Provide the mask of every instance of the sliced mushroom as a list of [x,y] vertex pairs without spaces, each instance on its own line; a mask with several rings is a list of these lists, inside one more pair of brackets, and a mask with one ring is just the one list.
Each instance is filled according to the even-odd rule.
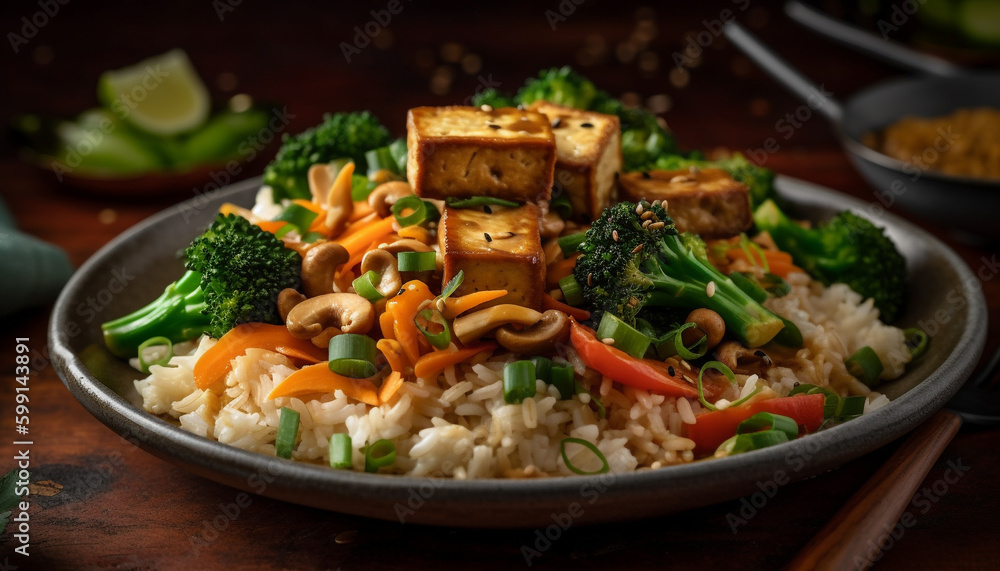
[[371,303],[359,295],[352,293],[328,293],[299,302],[289,313],[286,319],[286,325],[291,336],[302,339],[311,339],[326,332],[332,328],[344,333],[366,333],[372,328],[375,318],[375,311]]
[[735,341],[728,341],[719,345],[715,351],[716,359],[723,363],[736,373],[748,375],[752,374],[763,375],[773,366],[773,360],[764,350],[748,348]]
[[349,162],[337,172],[334,180],[334,166],[327,164],[316,164],[311,166],[308,172],[309,187],[315,203],[326,205],[326,226],[330,228],[332,234],[339,234],[346,226],[353,211],[353,202],[351,194],[352,182],[351,178],[355,169],[354,162]]
[[466,345],[479,339],[489,332],[501,326],[515,323],[526,326],[534,325],[543,317],[540,312],[521,306],[513,304],[502,304],[491,307],[457,318],[453,322],[453,331],[460,341]]
[[333,285],[335,274],[340,266],[348,261],[350,256],[344,247],[334,242],[325,242],[309,248],[303,256],[302,265],[302,284],[304,292],[309,298],[333,292]]
[[413,190],[407,182],[401,181],[390,181],[379,185],[372,190],[368,197],[368,204],[383,218],[390,215],[392,205],[402,197],[413,194]]
[[686,319],[686,323],[695,323],[696,327],[685,330],[682,335],[682,339],[685,345],[689,347],[695,343],[704,335],[707,339],[706,349],[710,350],[716,347],[721,342],[726,330],[725,323],[719,314],[712,310],[705,308],[699,308],[690,312]]
[[537,355],[551,353],[554,349],[556,344],[563,342],[568,338],[570,322],[566,314],[557,310],[546,310],[538,322],[528,327],[519,330],[509,325],[502,326],[496,330],[495,337],[498,343],[505,348],[515,353],[530,355]]
[[562,233],[566,226],[565,222],[557,213],[550,211],[545,214],[540,220],[540,234],[543,239],[553,238],[557,237]]
[[401,252],[425,252],[432,251],[432,248],[428,245],[414,239],[401,239],[385,245],[380,246],[379,249],[383,250],[393,255],[397,255]]
[[282,320],[286,320],[289,313],[298,304],[307,299],[307,297],[294,288],[287,288],[279,292],[277,300],[277,307]]
[[375,271],[380,277],[380,281],[376,286],[376,290],[385,297],[391,297],[400,289],[403,283],[398,269],[397,261],[394,255],[385,250],[375,249],[367,252],[362,259],[361,268],[362,276],[369,271]]

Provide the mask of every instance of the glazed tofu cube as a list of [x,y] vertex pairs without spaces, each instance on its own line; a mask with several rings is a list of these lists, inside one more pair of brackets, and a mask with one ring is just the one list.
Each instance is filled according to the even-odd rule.
[[538,112],[508,108],[485,110],[474,107],[451,106],[447,107],[421,107],[409,110],[407,122],[408,161],[407,170],[408,179],[418,196],[435,199],[489,196],[520,202],[550,200],[556,151],[554,138],[548,119]]
[[573,207],[574,217],[577,221],[588,222],[599,217],[603,209],[611,205],[614,199],[615,176],[622,168],[621,140],[619,119],[615,116],[560,106],[543,101],[536,101],[529,108],[541,112],[549,118],[556,141],[557,157],[554,179],[556,192],[566,192]]
[[752,224],[751,206],[747,187],[731,178],[729,174],[720,169],[708,168],[699,170],[686,169],[669,171],[630,172],[619,177],[619,196],[622,201],[657,200],[667,200],[667,211],[679,231],[688,231],[699,235],[706,240],[734,236],[749,229]]
[[511,303],[539,310],[544,289],[546,268],[539,233],[539,208],[531,203],[515,208],[495,207],[461,209],[446,207],[439,225],[439,237],[444,258],[444,278],[445,283],[460,271],[464,271],[464,280],[454,295],[461,295],[484,290],[506,289],[509,294],[487,305]]

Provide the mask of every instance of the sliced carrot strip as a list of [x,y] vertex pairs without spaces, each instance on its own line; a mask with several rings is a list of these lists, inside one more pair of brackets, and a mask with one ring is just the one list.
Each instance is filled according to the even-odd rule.
[[473,308],[488,302],[493,301],[507,295],[508,291],[504,289],[499,290],[487,290],[474,292],[466,295],[457,297],[453,296],[445,300],[445,309],[442,313],[446,319],[453,319],[459,315]]
[[354,208],[350,217],[349,218],[349,224],[374,213],[375,212],[366,200],[354,202]]
[[460,349],[449,349],[438,351],[433,351],[421,357],[414,365],[414,373],[416,377],[431,380],[435,379],[449,366],[458,364],[480,353],[495,350],[498,345],[492,341],[482,344]]
[[553,309],[563,312],[579,321],[587,321],[590,317],[590,312],[579,308],[574,307],[557,300],[546,292],[542,296],[542,308],[545,310]]
[[381,351],[393,371],[402,373],[406,373],[409,368],[409,363],[404,354],[403,346],[398,341],[391,339],[384,339],[378,341],[376,345],[377,349]]
[[403,293],[397,295],[387,302],[386,309],[394,316],[394,335],[396,340],[400,342],[407,357],[412,363],[416,363],[420,355],[420,341],[423,337],[415,325],[414,320],[422,303],[433,298],[428,286],[419,280],[412,280],[403,285]]
[[403,384],[403,375],[397,371],[393,371],[383,382],[378,394],[379,403],[386,403],[392,398]]
[[348,397],[373,406],[378,406],[379,402],[377,389],[369,379],[357,379],[344,376],[335,373],[329,369],[328,363],[324,362],[303,367],[290,375],[276,387],[268,396],[268,400],[283,397],[300,396],[312,394],[328,394],[338,390],[343,391]]
[[264,230],[273,234],[277,232],[286,225],[288,224],[288,222],[279,220],[273,221],[261,221],[255,222],[260,228]]
[[395,334],[393,326],[395,319],[392,313],[388,309],[379,316],[379,324],[383,338],[388,339],[395,340]]
[[292,337],[285,326],[260,323],[247,323],[238,326],[228,332],[211,348],[202,355],[195,364],[193,370],[196,386],[201,389],[207,389],[222,381],[232,368],[232,360],[241,355],[248,349],[255,348],[277,351],[279,347],[284,348],[285,352],[297,355],[307,355],[312,362],[326,361],[327,357],[326,350],[317,347],[308,340]]
[[562,259],[555,262],[548,266],[546,276],[546,287],[550,289],[557,287],[560,280],[572,273],[575,267],[580,254],[576,253],[569,258]]
[[366,251],[372,243],[382,239],[387,235],[393,232],[393,225],[396,219],[390,217],[368,224],[357,231],[347,236],[342,236],[335,241],[344,247],[352,258],[358,254]]

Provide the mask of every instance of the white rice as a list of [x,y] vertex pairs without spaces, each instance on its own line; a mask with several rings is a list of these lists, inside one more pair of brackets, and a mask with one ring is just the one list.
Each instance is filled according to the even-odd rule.
[[[280,408],[288,407],[300,413],[300,435],[292,458],[301,462],[329,463],[328,439],[336,432],[351,435],[354,469],[363,470],[365,444],[387,438],[397,446],[395,472],[418,476],[437,476],[467,479],[574,474],[563,461],[560,445],[567,436],[592,442],[606,458],[613,474],[645,468],[657,468],[694,461],[694,442],[683,437],[684,425],[695,424],[702,408],[696,399],[668,397],[619,384],[587,368],[571,346],[560,346],[555,361],[573,366],[579,382],[591,392],[560,401],[558,391],[538,380],[535,395],[520,404],[504,403],[502,370],[515,357],[503,354],[475,364],[465,363],[444,372],[437,381],[418,380],[405,383],[389,402],[374,407],[354,401],[339,391],[313,401],[296,398],[265,399],[272,389],[296,369],[288,357],[255,348],[236,358],[221,395],[195,388],[192,365],[215,341],[205,336],[196,343],[178,344],[168,367],[152,366],[150,376],[134,383],[148,412],[174,418],[184,430],[244,449],[273,455]],[[737,375],[739,387],[717,405],[750,394],[759,383],[784,396],[799,382],[829,386],[842,394],[866,394],[866,413],[888,404],[888,398],[871,392],[847,373],[842,360],[863,345],[871,346],[885,363],[884,378],[900,376],[909,357],[901,330],[879,323],[877,310],[844,285],[825,288],[800,273],[788,277],[792,292],[786,297],[768,300],[767,306],[792,320],[803,333],[804,344],[790,364],[785,360],[761,377]],[[599,459],[583,446],[569,444],[564,448],[571,464],[586,471],[600,467]],[[599,398],[608,413],[600,418],[594,398]]]

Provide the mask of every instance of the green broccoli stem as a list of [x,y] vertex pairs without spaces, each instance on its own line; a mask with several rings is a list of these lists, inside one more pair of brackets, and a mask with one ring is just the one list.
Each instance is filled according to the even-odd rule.
[[[643,265],[642,269],[650,279],[653,289],[646,296],[646,306],[675,307],[685,308],[702,307],[711,309],[720,315],[726,324],[727,329],[738,337],[749,347],[758,347],[772,340],[784,327],[783,321],[739,288],[733,281],[706,262],[700,260],[684,247],[679,237],[671,236],[663,240],[658,256],[652,256]],[[714,291],[710,297],[708,293],[709,283],[714,283]],[[683,281],[671,276],[683,276]]]
[[101,326],[106,344],[113,354],[124,358],[137,356],[139,344],[153,337],[162,336],[169,338],[173,343],[193,339],[210,328],[211,318],[205,311],[207,307],[203,291],[200,284],[202,276],[199,272],[188,270],[180,279],[166,287],[162,295],[147,305],[130,314],[105,323]]

